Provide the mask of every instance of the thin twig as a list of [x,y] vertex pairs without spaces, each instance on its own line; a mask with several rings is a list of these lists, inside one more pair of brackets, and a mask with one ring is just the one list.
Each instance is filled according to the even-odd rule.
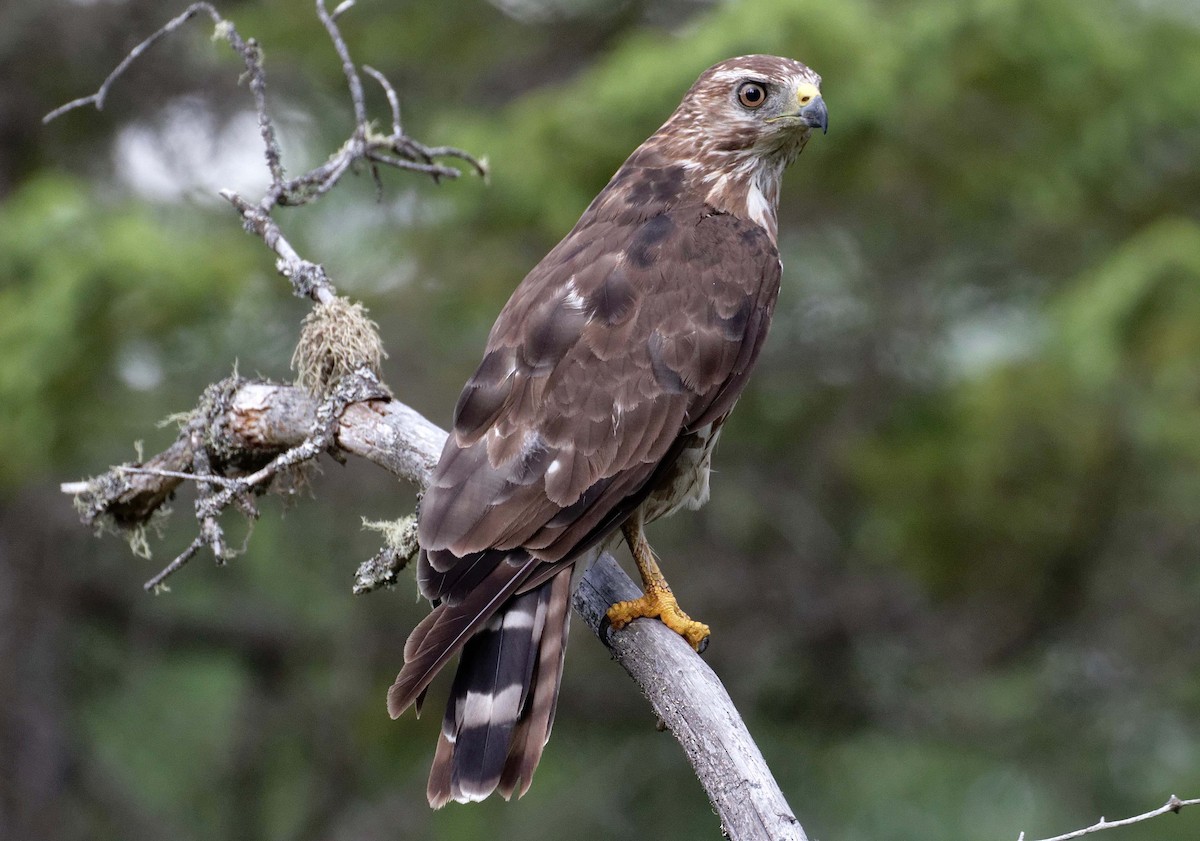
[[[144,468],[124,465],[114,468],[114,472],[182,479],[186,481],[203,481],[207,483],[220,485],[224,487],[236,486],[239,480],[226,477],[214,475],[199,476],[193,473],[153,468]],[[66,485],[64,484],[62,489],[66,492]]]
[[451,147],[428,148],[404,135],[400,125],[398,96],[386,78],[374,68],[365,68],[382,86],[388,99],[392,120],[392,133],[386,137],[372,136],[368,122],[362,83],[336,21],[339,16],[353,7],[353,0],[340,3],[330,15],[323,0],[316,0],[317,12],[331,39],[347,79],[355,114],[355,129],[350,139],[325,163],[297,178],[287,180],[276,131],[267,107],[266,78],[261,48],[255,38],[243,39],[231,21],[222,17],[210,2],[194,3],[136,46],[109,75],[94,94],[74,100],[48,113],[42,121],[49,122],[67,112],[90,104],[101,110],[112,86],[131,64],[157,42],[200,13],[207,14],[215,24],[217,35],[227,41],[246,66],[245,77],[253,97],[271,185],[257,206],[267,216],[276,205],[296,206],[306,204],[324,195],[359,161],[367,162],[379,193],[383,188],[377,164],[427,174],[435,180],[458,177],[461,173],[454,168],[436,164],[434,158],[452,158],[466,162],[481,176],[486,176],[486,165],[467,152]]
[[205,544],[203,537],[198,535],[184,551],[162,570],[143,585],[146,591],[157,591],[163,586],[164,580],[183,567]]
[[256,39],[244,42],[230,23],[227,36],[234,49],[241,55],[246,66],[250,89],[254,97],[259,126],[264,145],[264,154],[271,177],[273,190],[281,188],[286,176],[282,161],[282,155],[272,120],[267,109],[266,96],[266,78],[261,49]]
[[[367,129],[367,117],[361,80],[350,57],[349,51],[334,18],[327,12],[324,0],[316,0],[317,14],[326,29],[342,63],[342,69],[347,80],[354,111],[357,132],[364,137]],[[349,8],[344,2],[335,11],[339,14]]]
[[281,232],[277,224],[268,212],[247,202],[232,190],[223,190],[219,193],[241,213],[246,229],[262,238],[268,247],[278,255],[277,270],[292,283],[295,294],[300,297],[309,297],[320,303],[328,303],[336,297],[336,292],[322,266],[301,258]]
[[[1129,818],[1113,821],[1109,821],[1102,817],[1096,824],[1079,830],[1045,839],[1039,841],[1067,841],[1100,831],[1134,824],[1163,815],[1169,812],[1178,813],[1184,806],[1200,805],[1200,799],[1181,800],[1173,793],[1164,805],[1154,810]],[[1026,841],[1024,832],[1021,832],[1017,841]]]
[[436,164],[429,164],[401,159],[384,153],[373,152],[368,155],[371,160],[386,164],[395,168],[422,172],[438,177],[456,178],[460,176],[460,172],[455,169]]
[[392,134],[396,137],[404,136],[401,127],[399,98],[395,90],[387,78],[379,71],[368,65],[363,65],[363,71],[370,75],[380,84],[384,91],[390,107],[392,118]]
[[[196,475],[198,492],[195,507],[197,518],[200,522],[200,537],[204,543],[209,546],[218,565],[224,565],[229,558],[229,554],[222,529],[217,518],[228,504],[217,507],[212,504],[213,498],[219,495],[215,489],[220,483],[208,479],[215,476],[211,460],[198,431],[193,433],[193,471]],[[219,494],[230,494],[231,503],[234,495],[227,488]]]
[[[195,505],[196,517],[199,522],[199,534],[186,549],[161,571],[143,585],[148,592],[160,587],[168,577],[178,571],[204,546],[210,546],[218,565],[224,565],[236,552],[229,551],[218,518],[223,511],[252,492],[256,487],[272,479],[286,468],[315,457],[320,451],[313,452],[308,440],[278,457],[265,467],[245,477],[230,478],[214,476],[210,467],[204,467],[208,462],[207,454],[201,442],[196,442],[194,457],[198,469],[196,474],[188,477],[197,481],[199,488]],[[248,506],[242,506],[244,511],[256,512]],[[219,486],[223,489],[217,493],[212,486]]]
[[199,2],[191,4],[187,9],[137,45],[131,51],[106,78],[94,94],[71,101],[51,111],[41,120],[45,124],[74,109],[92,104],[99,111],[103,110],[104,103],[112,85],[128,68],[132,63],[159,40],[176,30],[189,20],[201,12],[207,13],[217,27],[226,22],[209,2]]
[[486,161],[481,161],[463,150],[447,146],[439,146],[435,147],[423,147],[424,154],[431,158],[437,158],[448,157],[458,159],[470,164],[479,176],[484,178],[488,177],[488,167]]
[[112,85],[138,58],[157,42],[178,29],[189,20],[201,13],[207,14],[216,27],[216,34],[224,39],[241,58],[246,67],[246,76],[255,100],[260,130],[264,143],[266,161],[274,185],[282,184],[285,174],[281,161],[281,154],[273,124],[266,108],[266,81],[261,51],[256,40],[244,40],[230,21],[222,17],[211,3],[197,1],[133,48],[108,76],[94,94],[76,99],[53,110],[43,117],[43,123],[48,123],[71,110],[91,104],[98,110],[102,110]]

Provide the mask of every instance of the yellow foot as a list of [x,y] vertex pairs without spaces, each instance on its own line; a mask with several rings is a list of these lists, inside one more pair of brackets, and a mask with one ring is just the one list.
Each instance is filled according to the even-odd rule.
[[606,615],[612,628],[618,631],[634,620],[640,618],[658,618],[668,627],[684,638],[697,652],[703,652],[707,647],[710,631],[706,624],[693,620],[680,609],[674,595],[669,589],[663,590],[651,587],[646,594],[637,599],[616,603],[609,608]]

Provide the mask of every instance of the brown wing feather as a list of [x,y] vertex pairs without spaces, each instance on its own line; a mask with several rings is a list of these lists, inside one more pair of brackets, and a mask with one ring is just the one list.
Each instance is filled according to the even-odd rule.
[[[496,320],[483,362],[465,387],[456,411],[454,430],[421,507],[421,544],[461,556],[491,548],[531,547],[542,560],[559,561],[577,548],[560,539],[563,524],[549,525],[563,510],[572,508],[590,488],[600,491],[587,507],[598,509],[596,520],[648,480],[679,434],[723,417],[732,408],[761,344],[778,289],[778,258],[768,236],[760,228],[729,215],[710,213],[701,205],[646,219],[609,219],[578,227],[525,281]],[[608,240],[614,245],[597,258],[594,245]]]

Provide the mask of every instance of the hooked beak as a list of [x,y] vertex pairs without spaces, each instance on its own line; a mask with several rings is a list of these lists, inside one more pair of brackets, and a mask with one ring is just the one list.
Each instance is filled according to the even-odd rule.
[[828,112],[823,98],[817,94],[800,110],[799,116],[804,123],[811,128],[820,128],[823,133],[827,133],[828,123]]

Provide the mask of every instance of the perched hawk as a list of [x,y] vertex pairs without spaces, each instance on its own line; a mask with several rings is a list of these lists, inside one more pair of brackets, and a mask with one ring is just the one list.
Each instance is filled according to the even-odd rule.
[[658,617],[700,650],[709,630],[680,611],[643,534],[643,523],[707,500],[711,452],[762,348],[779,290],[781,266],[776,245],[776,208],[782,173],[827,118],[818,75],[795,60],[755,54],[723,61],[702,74],[664,125],[630,156],[568,234],[520,283],[493,326],[482,362],[457,401],[451,433],[419,510],[419,586],[435,607],[406,640],[403,667],[387,696],[393,718],[422,699],[431,680],[456,653],[461,652],[427,789],[431,806],[483,799],[497,789],[505,797],[526,792],[552,725],[567,638],[572,575],[624,534],[642,574],[647,595],[609,609],[614,629],[640,617]]

